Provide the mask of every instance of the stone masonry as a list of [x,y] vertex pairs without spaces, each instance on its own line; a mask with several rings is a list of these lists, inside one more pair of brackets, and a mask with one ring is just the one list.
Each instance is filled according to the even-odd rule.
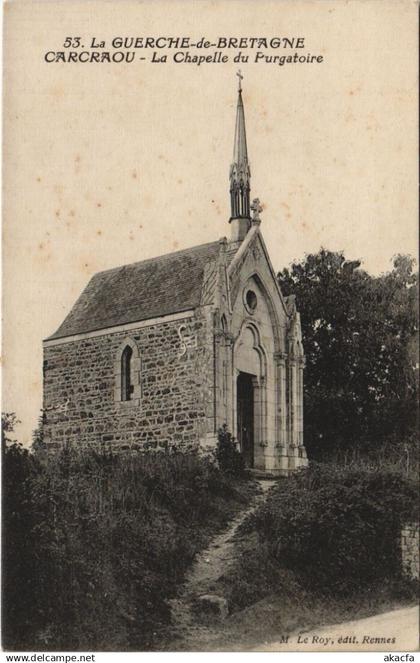
[[[44,348],[44,417],[45,443],[57,447],[67,444],[111,446],[115,449],[141,448],[145,445],[166,447],[173,444],[183,447],[196,444],[207,432],[207,417],[211,418],[212,403],[211,346],[206,345],[206,319],[198,314],[187,318],[99,336],[66,342]],[[129,339],[138,346],[141,381],[140,404],[133,400],[122,402],[115,398],[115,389],[118,382],[115,366],[118,350]]]
[[402,529],[401,536],[401,544],[402,568],[404,575],[412,579],[419,579],[419,523],[406,523]]

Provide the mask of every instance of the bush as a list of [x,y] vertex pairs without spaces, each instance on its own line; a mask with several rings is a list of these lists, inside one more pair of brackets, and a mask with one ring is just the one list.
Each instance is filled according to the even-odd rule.
[[4,644],[25,642],[27,632],[33,628],[34,604],[37,600],[37,562],[34,552],[36,544],[34,533],[36,526],[34,497],[31,487],[31,481],[37,470],[37,464],[33,457],[20,444],[12,443],[7,448],[3,437],[2,472],[2,591],[3,595],[2,630],[4,637]]
[[160,631],[169,621],[168,599],[175,591],[193,557],[214,531],[224,525],[236,510],[249,500],[249,487],[231,480],[212,463],[193,453],[163,452],[116,455],[67,448],[41,461],[17,445],[4,448],[4,516],[3,581],[4,585],[3,644],[7,649],[109,650],[152,649]]
[[280,479],[276,487],[272,488],[263,504],[242,523],[235,538],[235,561],[217,582],[214,591],[227,598],[232,613],[250,608],[252,614],[263,614],[268,637],[297,630],[306,630],[319,624],[332,623],[363,617],[393,609],[396,604],[415,601],[417,597],[417,584],[400,575],[400,526],[406,519],[411,521],[417,512],[417,484],[400,473],[356,468],[346,469],[329,465],[312,465],[309,469],[302,470],[287,478]]
[[242,455],[237,448],[236,443],[230,432],[229,432],[225,423],[218,431],[218,442],[216,452],[216,459],[220,469],[224,472],[233,476],[242,477],[245,475],[245,464]]
[[347,470],[332,466],[315,464],[306,470],[302,470],[279,484],[254,516],[254,524],[261,540],[267,544],[271,554],[283,568],[288,568],[298,575],[306,586],[326,592],[338,592],[349,593],[370,583],[387,578],[398,578],[401,570],[399,542],[402,522],[416,514],[417,490],[416,483],[396,472],[380,471]]

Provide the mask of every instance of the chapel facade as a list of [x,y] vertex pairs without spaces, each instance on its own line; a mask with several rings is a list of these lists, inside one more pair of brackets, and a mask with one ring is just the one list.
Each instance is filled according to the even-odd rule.
[[44,342],[44,442],[52,449],[64,444],[93,445],[122,450],[175,446],[186,449],[193,447],[211,448],[216,445],[218,429],[225,424],[236,439],[248,467],[273,474],[285,474],[307,463],[303,437],[303,375],[305,359],[302,344],[300,320],[293,296],[283,297],[261,233],[259,199],[250,202],[250,176],[241,83],[239,78],[233,160],[230,169],[230,237],[155,258],[98,273],[91,280],[58,330]]

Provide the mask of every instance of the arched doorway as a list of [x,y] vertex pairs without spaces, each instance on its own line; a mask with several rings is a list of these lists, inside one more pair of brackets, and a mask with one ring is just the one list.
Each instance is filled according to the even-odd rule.
[[235,370],[234,395],[234,428],[239,447],[247,466],[251,468],[259,468],[264,467],[264,439],[266,428],[266,357],[260,341],[260,333],[255,323],[247,321],[243,326],[234,347],[234,366]]
[[255,376],[244,372],[239,372],[237,379],[237,438],[240,450],[243,456],[246,466],[250,468],[254,467],[255,422],[254,381]]

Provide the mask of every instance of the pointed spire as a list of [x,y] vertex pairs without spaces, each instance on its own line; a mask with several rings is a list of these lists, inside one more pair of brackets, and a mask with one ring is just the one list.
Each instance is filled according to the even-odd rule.
[[[245,219],[250,222],[250,171],[248,159],[244,109],[242,97],[242,81],[243,77],[240,71],[237,74],[239,79],[237,108],[236,119],[234,144],[233,159],[230,169],[231,221],[235,219]],[[246,225],[245,234],[249,228],[250,223]]]
[[243,77],[240,71],[237,74],[239,78],[238,85],[238,97],[234,144],[233,163],[239,164],[242,163],[248,163],[247,148],[245,122],[244,109],[242,97],[242,89],[241,82]]

